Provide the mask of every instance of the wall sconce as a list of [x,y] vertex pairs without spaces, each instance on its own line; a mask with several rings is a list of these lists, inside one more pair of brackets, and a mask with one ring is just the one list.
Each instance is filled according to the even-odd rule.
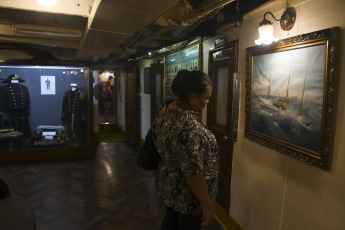
[[273,27],[272,22],[266,19],[266,14],[270,14],[275,20],[280,22],[280,26],[282,30],[288,31],[292,29],[294,25],[296,18],[296,13],[295,8],[291,7],[286,9],[281,17],[282,18],[278,20],[271,12],[267,12],[264,14],[264,18],[262,22],[260,22],[260,25],[258,30],[260,35],[259,39],[255,40],[256,45],[267,44],[271,44],[273,41],[276,42],[279,40],[273,36]]

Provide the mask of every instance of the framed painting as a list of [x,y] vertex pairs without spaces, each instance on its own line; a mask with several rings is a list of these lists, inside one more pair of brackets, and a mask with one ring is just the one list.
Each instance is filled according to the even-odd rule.
[[337,81],[335,68],[336,54],[336,39],[339,28],[335,27],[285,39],[271,45],[246,48],[246,85],[245,108],[245,137],[253,141],[291,157],[322,169],[329,170],[331,166],[335,108],[335,102]]

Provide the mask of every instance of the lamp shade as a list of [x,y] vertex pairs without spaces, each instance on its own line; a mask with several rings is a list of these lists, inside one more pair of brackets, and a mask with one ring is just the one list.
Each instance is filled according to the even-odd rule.
[[266,25],[261,25],[258,30],[259,32],[260,38],[256,40],[255,39],[255,43],[258,45],[265,44],[271,44],[273,41],[276,42],[278,41],[278,38],[275,38],[273,35],[273,25],[271,24],[264,24]]
[[38,3],[44,6],[49,7],[54,5],[57,1],[58,0],[37,0]]

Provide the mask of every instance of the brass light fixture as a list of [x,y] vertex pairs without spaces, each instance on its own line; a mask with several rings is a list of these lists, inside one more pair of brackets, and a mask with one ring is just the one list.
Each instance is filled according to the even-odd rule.
[[271,12],[267,12],[264,14],[264,18],[262,22],[260,22],[260,25],[258,30],[260,35],[260,39],[254,40],[257,45],[265,44],[267,45],[278,41],[278,38],[273,37],[273,27],[272,22],[266,19],[266,14],[270,14],[275,20],[280,22],[280,26],[282,30],[287,31],[291,30],[293,28],[296,18],[296,13],[295,8],[291,7],[288,8],[287,7],[280,19],[277,19]]

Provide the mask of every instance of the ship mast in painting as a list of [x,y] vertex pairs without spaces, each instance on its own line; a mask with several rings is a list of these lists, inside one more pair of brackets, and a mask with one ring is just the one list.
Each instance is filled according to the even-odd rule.
[[269,84],[267,93],[268,99],[270,99],[271,87],[270,88],[271,80],[272,66],[271,64],[271,69],[270,74],[268,80],[269,80]]
[[276,96],[272,96],[271,93],[271,78],[272,68],[271,66],[271,71],[269,75],[268,76],[268,82],[267,99],[261,98],[257,95],[256,96],[255,91],[253,94],[259,101],[261,107],[264,108],[268,109],[272,111],[284,111],[285,115],[295,119],[307,126],[308,126],[313,122],[303,119],[302,116],[302,110],[304,105],[310,104],[310,102],[304,103],[304,97],[305,93],[306,81],[307,70],[306,69],[306,74],[304,79],[304,83],[303,90],[301,96],[301,101],[302,102],[298,103],[299,107],[299,114],[296,110],[296,114],[290,109],[288,108],[290,107],[289,103],[293,103],[294,102],[289,100],[298,96],[295,96],[291,97],[289,91],[291,79],[291,65],[290,68],[286,90],[282,91],[285,92],[285,96],[279,97],[277,101],[277,103],[272,103],[272,99],[273,101]]
[[306,68],[306,72],[304,82],[303,92],[302,93],[300,107],[300,113],[299,113],[301,116],[303,107],[304,103],[303,105],[304,98],[305,88],[306,82],[307,70]]
[[278,99],[277,106],[277,108],[281,108],[283,110],[287,109],[287,108],[289,101],[289,88],[290,84],[291,72],[291,67],[290,65],[290,70],[289,75],[288,82],[286,90],[286,96],[283,98]]

